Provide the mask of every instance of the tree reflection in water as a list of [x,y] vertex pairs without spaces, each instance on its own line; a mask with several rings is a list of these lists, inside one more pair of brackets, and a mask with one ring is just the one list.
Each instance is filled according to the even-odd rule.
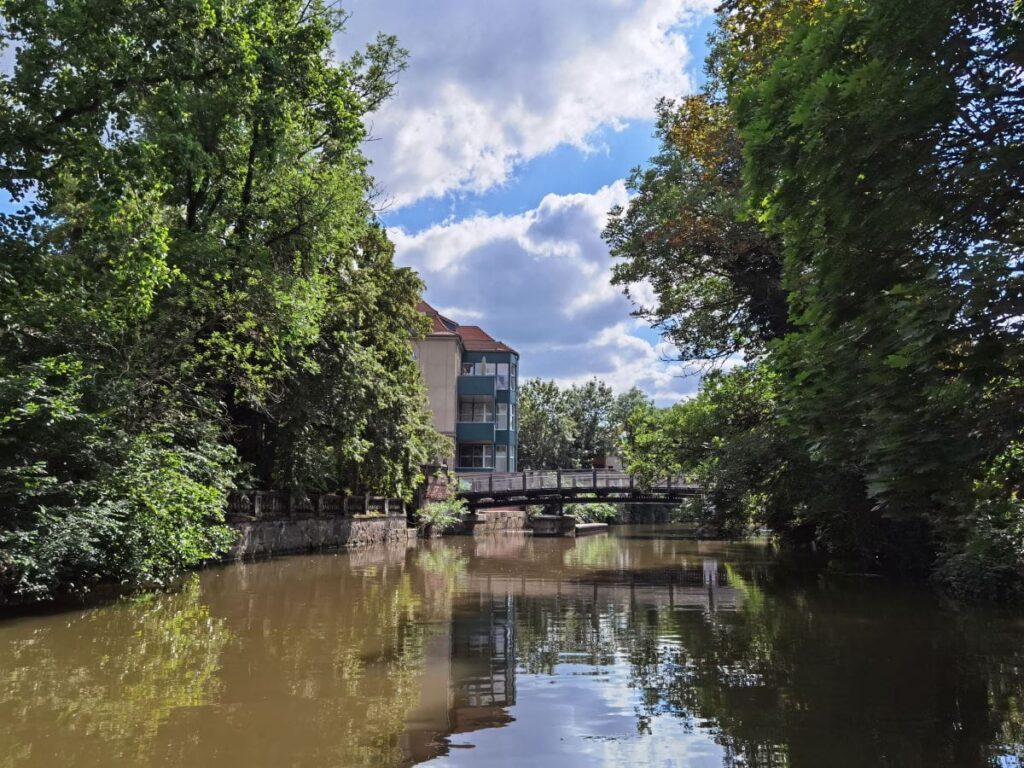
[[967,768],[1019,766],[1023,757],[1024,624],[1019,617],[944,607],[924,592],[878,580],[826,576],[803,567],[791,568],[763,544],[732,545],[695,542],[646,527],[580,541],[502,537],[453,539],[399,548],[294,558],[215,569],[190,579],[180,592],[80,611],[0,620],[0,766],[161,765],[173,766],[404,765],[427,760],[575,765],[616,764],[654,744],[662,761],[674,764],[806,768]]
[[[98,609],[11,620],[0,631],[0,757],[0,765],[74,765],[145,764],[158,748],[158,730],[176,711],[208,705],[220,693],[219,659],[231,636],[223,620],[214,618],[199,598],[199,577],[192,575],[177,593],[121,602]],[[50,730],[44,739],[35,730],[41,723]]]

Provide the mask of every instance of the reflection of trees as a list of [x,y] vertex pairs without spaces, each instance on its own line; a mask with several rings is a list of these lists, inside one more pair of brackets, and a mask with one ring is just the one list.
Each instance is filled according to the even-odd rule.
[[[860,590],[815,591],[789,590],[765,600],[745,600],[742,612],[705,615],[674,612],[665,617],[661,638],[680,641],[662,646],[654,663],[633,666],[638,684],[651,694],[646,703],[647,714],[664,712],[703,719],[739,766],[869,766],[909,768],[992,766],[1001,750],[998,722],[1009,722],[996,714],[996,723],[990,722],[991,700],[986,690],[996,680],[964,656],[965,638],[947,629],[942,614],[928,608],[922,595],[901,598],[887,586],[866,595]],[[1020,667],[1015,684],[1020,691]]]
[[610,567],[615,565],[622,551],[620,544],[616,539],[606,535],[600,535],[577,540],[575,547],[564,552],[564,561],[566,566]]
[[176,709],[209,705],[220,689],[218,674],[222,653],[231,636],[222,620],[212,618],[199,597],[199,578],[192,576],[179,592],[112,604],[100,610],[50,616],[31,623],[17,621],[5,627],[0,642],[4,650],[3,685],[0,689],[0,745],[25,745],[9,764],[76,765],[144,764],[151,753],[158,731]]
[[201,712],[190,712],[179,724],[191,738],[176,741],[169,733],[167,748],[177,765],[220,763],[227,765],[396,765],[408,761],[401,740],[408,714],[419,697],[425,645],[431,626],[423,621],[423,588],[405,560],[369,562],[354,568],[345,556],[287,559],[228,569],[204,591],[213,612],[225,616],[240,644],[224,655],[222,704],[215,719]]
[[417,568],[424,581],[423,597],[427,616],[446,617],[451,615],[453,599],[458,590],[459,581],[467,574],[469,559],[461,550],[451,546],[439,545],[435,542],[429,542],[417,552],[415,560]]
[[663,541],[601,539],[524,543],[521,558],[480,558],[471,539],[393,552],[287,559],[210,571],[180,592],[84,612],[0,623],[0,765],[219,764],[228,765],[395,765],[444,753],[448,735],[511,722],[517,672],[553,674],[559,664],[626,665],[636,696],[637,728],[655,732],[657,718],[674,718],[710,733],[725,749],[727,766],[807,768],[973,768],[1014,765],[1024,745],[1024,647],[1020,620],[938,611],[925,596],[881,582],[800,581],[745,550]]
[[977,616],[950,627],[950,614],[937,610],[927,596],[886,583],[774,583],[764,571],[725,566],[728,584],[744,594],[738,611],[692,611],[658,605],[589,602],[579,599],[538,598],[518,602],[517,649],[521,668],[534,673],[553,673],[558,663],[629,664],[631,684],[638,692],[638,728],[645,731],[657,717],[675,717],[709,731],[724,748],[727,766],[784,767],[966,768],[1014,765],[1024,749],[1024,649],[1019,626],[996,623]]

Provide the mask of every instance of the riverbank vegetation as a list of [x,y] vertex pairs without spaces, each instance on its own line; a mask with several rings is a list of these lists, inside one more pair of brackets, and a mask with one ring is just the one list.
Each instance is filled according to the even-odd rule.
[[423,286],[415,274],[392,264],[392,248],[372,209],[373,185],[360,147],[367,134],[362,119],[388,97],[406,56],[394,38],[383,37],[346,62],[332,59],[331,38],[342,30],[343,16],[318,0],[250,0],[169,5],[157,2],[63,4],[23,0],[4,4],[3,44],[14,65],[0,76],[0,184],[8,200],[0,215],[0,598],[44,598],[110,580],[126,584],[158,584],[225,549],[231,537],[222,522],[227,493],[234,485],[409,495],[421,464],[444,452],[426,414],[422,389],[408,339],[423,326],[414,306]]
[[695,472],[708,487],[703,513],[723,530],[737,533],[765,523],[791,540],[819,543],[835,555],[883,567],[928,572],[962,595],[1024,597],[1024,109],[1024,18],[1020,4],[1004,0],[791,0],[725,1],[719,10],[701,94],[659,104],[660,152],[629,179],[634,196],[627,207],[613,211],[604,235],[618,261],[614,279],[624,286],[647,280],[657,301],[637,311],[660,328],[686,361],[712,370],[695,399],[662,411],[642,410],[631,420],[630,467],[638,473]]

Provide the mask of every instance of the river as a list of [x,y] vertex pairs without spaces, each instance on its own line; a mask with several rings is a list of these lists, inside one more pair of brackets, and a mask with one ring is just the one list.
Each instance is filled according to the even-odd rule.
[[784,559],[766,542],[721,543],[691,541],[671,527],[634,526],[579,540],[506,536],[444,539],[404,547],[290,557],[210,569],[187,578],[179,591],[85,609],[0,618],[0,766],[57,766],[402,766],[427,761],[436,766],[741,766],[811,768],[1024,766],[1024,618],[1019,614],[945,604],[924,589],[864,576],[828,574]]

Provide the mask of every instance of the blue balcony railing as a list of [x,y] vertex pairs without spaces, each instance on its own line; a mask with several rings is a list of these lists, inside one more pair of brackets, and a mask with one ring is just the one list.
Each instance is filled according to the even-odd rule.
[[457,387],[459,396],[469,396],[473,395],[482,396],[489,396],[493,397],[495,394],[496,378],[493,376],[474,376],[462,375],[458,377]]
[[459,442],[470,442],[493,443],[495,436],[495,426],[493,422],[458,422],[456,425],[456,437]]

